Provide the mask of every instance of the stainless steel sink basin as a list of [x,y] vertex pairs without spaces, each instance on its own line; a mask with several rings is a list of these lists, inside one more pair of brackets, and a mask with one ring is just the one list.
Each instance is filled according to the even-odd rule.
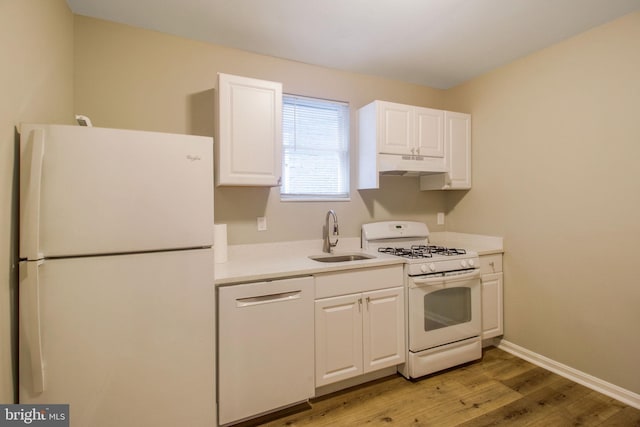
[[375,256],[359,253],[355,254],[334,254],[320,255],[310,256],[309,258],[315,261],[328,263],[335,262],[340,262],[355,261],[375,258]]

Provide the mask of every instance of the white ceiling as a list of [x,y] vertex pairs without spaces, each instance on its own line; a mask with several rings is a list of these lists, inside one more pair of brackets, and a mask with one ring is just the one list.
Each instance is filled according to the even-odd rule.
[[640,0],[66,0],[74,13],[98,18],[272,56],[344,70],[380,76],[442,89],[451,87],[506,63],[640,8]]

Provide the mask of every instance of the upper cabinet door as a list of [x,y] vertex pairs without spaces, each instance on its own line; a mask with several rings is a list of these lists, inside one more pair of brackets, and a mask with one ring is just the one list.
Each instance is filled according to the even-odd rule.
[[449,175],[450,180],[449,185],[451,189],[467,189],[471,188],[471,116],[468,114],[446,111],[445,116],[445,138],[448,150],[447,161],[450,172]]
[[281,174],[282,126],[282,84],[280,83],[230,75],[218,73],[217,111],[218,123],[216,127],[216,184],[236,186],[279,186]]
[[379,115],[380,137],[378,150],[380,153],[393,154],[403,154],[411,155],[414,147],[413,134],[412,107],[407,105],[379,101]]
[[428,108],[414,107],[415,121],[415,154],[430,157],[444,157],[445,153],[444,136],[444,111]]
[[471,115],[463,113],[444,111],[444,145],[446,166],[449,172],[442,174],[438,174],[424,175],[420,177],[420,186],[421,190],[446,190],[467,189],[471,189]]
[[379,114],[380,130],[379,153],[390,154],[410,155],[442,158],[445,154],[444,143],[444,112],[440,110],[380,101],[379,106]]

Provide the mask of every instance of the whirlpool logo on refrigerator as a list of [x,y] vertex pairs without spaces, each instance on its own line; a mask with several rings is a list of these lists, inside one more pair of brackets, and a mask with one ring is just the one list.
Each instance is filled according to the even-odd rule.
[[0,405],[0,427],[11,426],[23,426],[28,425],[46,427],[69,427],[69,404],[63,404],[41,405],[19,404],[13,404],[9,405]]
[[186,158],[190,161],[200,161],[201,159],[201,157],[197,155],[187,155]]

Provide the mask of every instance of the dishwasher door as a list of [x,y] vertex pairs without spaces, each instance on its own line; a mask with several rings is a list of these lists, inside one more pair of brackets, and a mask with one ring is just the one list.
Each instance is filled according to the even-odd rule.
[[314,342],[313,277],[296,278],[228,286],[218,288],[218,412],[220,425],[238,421],[304,401],[314,395]]

